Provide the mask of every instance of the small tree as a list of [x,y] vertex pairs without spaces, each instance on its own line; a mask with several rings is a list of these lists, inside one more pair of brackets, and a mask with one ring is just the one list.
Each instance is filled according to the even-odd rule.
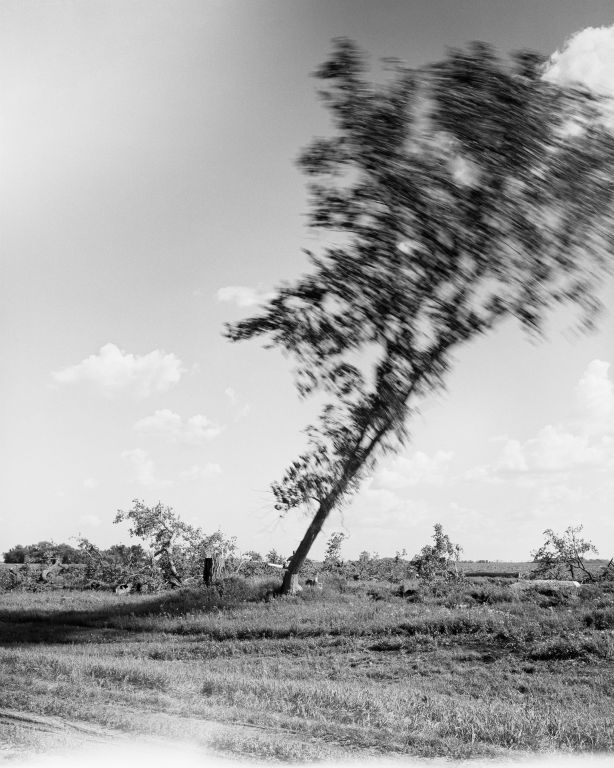
[[551,529],[547,529],[543,532],[547,539],[540,548],[532,553],[533,561],[538,565],[531,574],[535,577],[548,577],[555,578],[567,574],[573,581],[578,576],[587,581],[595,581],[595,577],[586,566],[585,557],[587,553],[598,553],[596,547],[589,541],[580,537],[583,528],[582,524],[577,526],[569,526],[562,535],[557,534]]
[[443,532],[442,524],[435,524],[433,537],[434,545],[424,545],[419,555],[413,557],[412,564],[420,578],[426,581],[459,579],[458,561],[462,548],[452,543],[448,535]]
[[330,536],[326,545],[324,560],[324,568],[327,570],[331,570],[338,567],[342,564],[340,553],[343,542],[346,538],[346,534],[342,532],[333,532]]
[[228,338],[237,341],[262,336],[296,360],[297,388],[302,397],[321,389],[328,397],[318,423],[308,428],[309,447],[272,486],[277,509],[284,513],[304,506],[313,517],[286,570],[283,590],[288,593],[328,515],[357,489],[380,455],[398,450],[408,438],[406,423],[425,396],[442,387],[457,349],[514,317],[532,334],[539,334],[552,307],[567,301],[582,308],[584,325],[592,326],[599,303],[595,296],[604,267],[610,264],[614,247],[614,139],[596,119],[596,99],[577,88],[563,89],[545,81],[540,56],[525,52],[514,55],[509,64],[498,59],[490,46],[477,42],[464,51],[455,50],[437,64],[413,70],[395,64],[391,81],[378,87],[367,81],[365,57],[350,40],[337,40],[332,56],[315,73],[325,86],[321,94],[337,132],[314,140],[300,158],[300,166],[313,183],[310,225],[333,235],[318,255],[309,252],[312,270],[294,283],[282,285],[260,314],[227,327]]
[[120,523],[127,520],[131,525],[129,531],[130,535],[144,540],[152,550],[167,586],[174,587],[181,586],[182,579],[177,568],[176,559],[182,552],[176,552],[175,548],[181,544],[185,547],[196,549],[202,547],[203,537],[201,530],[182,521],[170,506],[166,506],[159,502],[154,507],[147,507],[142,500],[134,499],[132,508],[127,511],[118,510],[113,523]]
[[272,548],[267,554],[265,559],[267,563],[271,563],[275,565],[282,565],[287,561],[284,557],[278,553],[276,549]]

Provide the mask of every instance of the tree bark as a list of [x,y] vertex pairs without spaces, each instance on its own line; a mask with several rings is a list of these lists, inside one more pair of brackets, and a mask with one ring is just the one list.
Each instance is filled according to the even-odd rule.
[[291,558],[285,573],[281,589],[282,594],[294,594],[299,586],[298,581],[298,574],[307,557],[312,545],[320,532],[324,523],[338,498],[339,492],[335,489],[332,493],[321,502],[317,511],[305,534],[298,547]]
[[224,562],[223,558],[211,556],[206,556],[204,561],[203,576],[203,580],[206,586],[211,586],[220,576],[223,569]]

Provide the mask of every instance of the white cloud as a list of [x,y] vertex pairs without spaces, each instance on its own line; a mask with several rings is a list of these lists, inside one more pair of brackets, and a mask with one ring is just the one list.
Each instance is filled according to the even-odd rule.
[[[544,75],[544,79],[562,86],[583,86],[596,95],[606,97],[607,101],[598,105],[605,126],[610,130],[614,130],[614,63],[614,25],[609,27],[589,27],[574,34],[565,44],[563,48],[552,55],[547,69]],[[571,119],[564,128],[565,134],[571,136],[581,134],[584,130],[583,120]]]
[[154,463],[147,452],[139,448],[123,451],[121,457],[132,466],[133,471],[136,482],[145,487],[164,487],[170,485],[170,481],[164,481],[156,479]]
[[240,307],[250,307],[262,304],[269,300],[275,296],[275,292],[266,291],[260,287],[256,288],[245,286],[226,286],[217,290],[217,300],[224,302],[233,302]]
[[499,457],[493,464],[475,468],[464,474],[466,479],[490,479],[493,475],[500,479],[506,475],[561,473],[584,469],[603,469],[614,465],[614,440],[609,435],[604,435],[599,438],[592,438],[588,435],[576,434],[563,425],[548,425],[539,430],[536,436],[522,443],[517,440],[510,440],[505,444]]
[[515,439],[506,439],[499,456],[492,464],[474,468],[465,473],[465,479],[501,479],[507,475],[525,476],[534,475],[557,474],[590,469],[604,470],[614,466],[614,391],[608,375],[609,363],[594,359],[586,369],[575,389],[577,412],[581,415],[577,419],[556,425],[547,425],[540,429],[535,436],[523,442]]
[[429,484],[438,484],[443,482],[453,455],[450,451],[439,450],[432,457],[421,451],[415,451],[409,456],[398,456],[386,467],[380,468],[375,477],[375,483],[378,488],[399,489],[424,483]]
[[99,482],[96,478],[90,477],[88,477],[83,480],[83,487],[87,489],[93,489],[99,486]]
[[361,489],[361,496],[368,504],[369,510],[378,514],[382,512],[387,512],[397,507],[401,502],[400,497],[392,490],[384,488],[374,487],[374,478],[366,478]]
[[134,429],[140,432],[160,435],[174,442],[182,442],[190,444],[199,444],[216,436],[222,431],[222,427],[212,422],[203,415],[197,414],[184,421],[180,415],[168,409],[158,410],[152,415],[137,421],[134,425]]
[[360,527],[393,530],[412,528],[417,524],[430,516],[430,511],[424,499],[403,499],[394,492],[388,489],[374,488],[370,479],[364,483],[361,493],[357,517],[357,523]]
[[181,472],[181,477],[189,479],[209,479],[218,476],[222,473],[222,469],[218,463],[207,463],[206,465],[202,466],[193,465],[193,466]]
[[522,445],[519,441],[511,439],[505,443],[500,457],[497,463],[497,469],[504,471],[527,471],[527,462],[524,454]]
[[111,342],[101,347],[98,354],[90,356],[77,364],[52,373],[54,380],[61,384],[71,384],[86,382],[96,386],[106,397],[125,392],[142,399],[156,392],[163,392],[179,381],[184,370],[181,360],[171,353],[167,354],[157,349],[147,354],[139,356],[124,352]]
[[551,57],[545,79],[562,85],[581,84],[598,94],[614,97],[614,26],[608,27],[588,27],[571,36],[560,51],[556,51]]

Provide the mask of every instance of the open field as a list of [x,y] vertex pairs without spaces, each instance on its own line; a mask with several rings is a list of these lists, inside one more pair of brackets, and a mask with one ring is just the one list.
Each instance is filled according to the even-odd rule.
[[[0,712],[19,712],[76,723],[75,728],[93,728],[88,737],[123,734],[192,741],[220,754],[286,761],[376,755],[462,757],[499,756],[529,752],[614,752],[614,586],[584,586],[577,597],[545,590],[517,598],[503,582],[483,580],[409,600],[395,595],[393,585],[355,582],[306,591],[301,596],[261,600],[270,584],[230,579],[221,590],[185,589],[156,595],[130,596],[62,590],[31,593],[15,591],[0,594]],[[53,747],[52,727],[39,739],[9,719],[1,730],[0,743],[26,749]]]

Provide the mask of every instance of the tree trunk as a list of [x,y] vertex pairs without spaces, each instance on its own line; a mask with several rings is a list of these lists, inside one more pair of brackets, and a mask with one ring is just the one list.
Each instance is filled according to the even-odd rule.
[[218,580],[223,569],[224,562],[222,558],[211,556],[206,556],[204,561],[203,580],[206,586],[211,586],[214,581]]
[[293,594],[299,591],[298,574],[307,557],[312,545],[320,532],[324,523],[334,506],[340,491],[334,491],[325,499],[321,503],[316,514],[313,519],[298,547],[291,558],[285,573],[281,589],[282,594]]
[[[293,594],[297,589],[298,581],[297,576],[317,536],[320,532],[325,521],[339,499],[344,493],[352,479],[364,464],[387,432],[392,428],[394,421],[394,415],[390,415],[377,430],[364,449],[360,451],[360,444],[367,431],[366,426],[362,431],[359,440],[347,462],[341,477],[320,505],[299,546],[291,558],[283,580],[281,594]],[[422,370],[412,378],[399,401],[402,404],[406,403],[424,376],[432,370],[437,362],[441,360],[451,342],[442,340],[436,348],[429,354],[430,360],[424,364]],[[374,421],[375,411],[373,411],[367,423],[372,425]]]

